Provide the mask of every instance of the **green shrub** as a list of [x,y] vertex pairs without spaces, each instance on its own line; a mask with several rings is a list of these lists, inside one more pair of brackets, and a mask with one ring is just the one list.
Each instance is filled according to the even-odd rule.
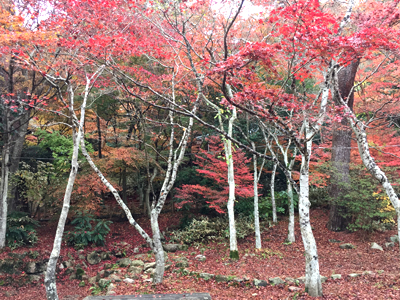
[[[182,242],[186,244],[199,243],[205,243],[211,240],[224,239],[229,237],[229,220],[225,217],[210,219],[207,217],[201,217],[198,219],[193,219],[189,225],[182,230],[178,230],[173,233],[171,237],[171,241]],[[237,238],[240,239],[246,237],[254,232],[254,227],[253,222],[251,217],[243,217],[236,220],[236,224]]]
[[[87,246],[90,242],[100,246],[105,244],[105,238],[110,230],[109,225],[113,222],[105,220],[95,220],[92,214],[79,212],[78,211],[77,215],[71,223],[71,224],[75,226],[73,231],[68,231],[66,235],[66,239],[68,244],[80,248]],[[95,224],[93,229],[92,223]]]
[[34,245],[38,240],[36,229],[39,225],[38,221],[31,218],[25,213],[19,212],[13,212],[7,216],[7,227],[6,238],[7,246],[11,248],[12,250],[25,245]]

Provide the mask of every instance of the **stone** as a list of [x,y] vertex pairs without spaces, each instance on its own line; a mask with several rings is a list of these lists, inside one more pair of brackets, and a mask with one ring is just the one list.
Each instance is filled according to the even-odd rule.
[[325,283],[328,278],[325,276],[320,275],[320,277],[321,283]]
[[380,250],[380,251],[384,251],[382,247],[376,243],[374,241],[371,245],[371,249]]
[[133,284],[134,282],[134,280],[130,278],[126,278],[122,281],[128,284]]
[[87,255],[87,260],[89,264],[93,265],[97,264],[101,262],[101,258],[99,254],[96,252],[95,251],[91,252],[91,253]]
[[350,243],[344,243],[346,244],[342,244],[338,247],[340,248],[343,249],[353,249],[356,247]]
[[371,271],[365,271],[361,274],[364,275],[372,275],[375,274]]
[[206,257],[203,255],[200,254],[196,256],[195,259],[202,262],[206,261]]
[[329,239],[328,241],[331,243],[341,243],[342,241],[334,239]]
[[130,267],[131,266],[138,267],[142,267],[143,269],[144,265],[144,262],[141,260],[135,260],[131,261]]
[[120,277],[114,274],[113,273],[110,277],[109,275],[109,279],[114,281],[117,282],[121,282],[122,280]]
[[293,286],[289,286],[289,288],[288,288],[290,292],[298,292],[302,291],[302,289],[298,287]]
[[228,277],[229,276],[220,275],[216,275],[214,279],[217,281],[215,282],[228,282],[230,281]]
[[304,276],[297,278],[297,279],[300,284],[304,284],[306,279],[305,276]]
[[143,268],[144,270],[145,271],[150,268],[155,268],[156,266],[156,262],[152,262],[150,263],[145,263]]
[[108,277],[114,273],[114,270],[104,270],[104,277]]
[[181,245],[179,244],[166,244],[164,245],[163,246],[164,250],[168,252],[175,252],[179,250],[181,250]]
[[135,274],[139,274],[142,273],[143,269],[143,267],[130,266],[128,269],[128,272]]
[[69,276],[69,280],[73,280],[77,279],[76,274],[77,273],[73,273]]
[[362,274],[356,273],[352,273],[348,275],[350,278],[355,278],[360,276]]
[[33,274],[37,273],[36,264],[35,262],[28,262],[25,268],[25,272],[28,274]]
[[104,269],[111,269],[113,265],[110,263],[105,263],[104,265]]
[[63,262],[63,266],[66,268],[72,267],[74,263],[74,261],[68,260],[70,261],[65,261]]
[[105,278],[101,278],[98,282],[99,286],[101,287],[105,287],[107,284],[109,280]]
[[100,255],[101,260],[109,260],[110,258],[110,256],[108,252],[101,252]]
[[112,290],[115,289],[115,285],[112,283],[111,282],[107,288],[107,292],[106,295],[113,295],[117,294]]
[[200,272],[199,277],[204,279],[206,280],[210,280],[208,279],[214,278],[215,275],[214,274],[206,273],[201,273]]
[[133,253],[139,253],[139,248],[137,247],[135,247],[133,251]]
[[267,281],[263,280],[255,279],[253,280],[254,286],[263,287],[267,286],[268,285]]
[[127,258],[122,258],[124,259],[121,259],[118,263],[120,267],[126,267],[130,266],[131,262],[132,262],[131,259]]
[[398,243],[399,243],[399,239],[397,235],[393,236],[390,237],[391,242]]
[[155,268],[149,268],[145,270],[144,273],[149,274],[154,274],[155,272]]
[[385,247],[388,248],[390,248],[395,247],[395,243],[393,242],[387,242],[386,244],[385,242]]
[[91,284],[94,285],[97,281],[97,276],[92,276],[94,277],[90,277],[88,281],[90,285]]
[[65,270],[67,271],[64,272],[66,275],[74,273],[76,271],[71,267]]
[[333,280],[338,280],[342,278],[342,275],[340,274],[332,274],[331,277]]
[[285,281],[278,277],[273,277],[275,278],[269,278],[269,282],[272,286],[273,285],[285,284]]
[[285,280],[287,282],[296,284],[297,282],[298,281],[294,278],[290,277],[286,277]]
[[124,255],[121,251],[117,251],[115,254],[115,257],[120,258],[124,257]]
[[38,275],[29,275],[29,280],[33,282],[41,281],[42,280],[42,276]]
[[81,260],[85,260],[86,259],[84,255],[80,254],[79,256],[78,254],[78,258]]

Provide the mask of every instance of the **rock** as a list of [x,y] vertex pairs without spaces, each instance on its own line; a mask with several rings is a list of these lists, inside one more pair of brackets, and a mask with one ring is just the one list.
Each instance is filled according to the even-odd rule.
[[28,262],[25,268],[25,272],[28,274],[33,274],[37,273],[36,264],[35,262]]
[[149,274],[154,274],[155,272],[155,268],[149,268],[145,270],[144,273]]
[[8,255],[9,256],[17,260],[22,260],[27,256],[27,252],[21,253],[15,253],[12,252],[8,253]]
[[108,279],[112,280],[116,282],[121,282],[122,280],[120,277],[114,274],[108,277],[110,278]]
[[340,248],[343,249],[353,249],[356,247],[350,243],[344,243],[346,244],[342,244],[338,247]]
[[130,278],[126,278],[122,281],[128,284],[133,284],[134,282],[134,280]]
[[166,244],[164,245],[163,246],[164,250],[168,252],[175,252],[179,250],[181,250],[181,245],[179,244]]
[[391,248],[395,246],[395,243],[393,242],[389,242],[385,243],[385,245],[386,248]]
[[147,279],[145,279],[144,282],[147,282],[152,283],[153,281],[153,279],[151,278]]
[[19,273],[20,273],[20,269],[22,268],[22,261],[18,260],[10,259],[7,258],[3,260],[0,260],[0,273],[12,274]]
[[332,243],[341,243],[342,241],[334,239],[329,239],[328,241]]
[[338,280],[342,278],[342,275],[340,274],[332,274],[331,277],[333,280]]
[[360,276],[360,274],[356,273],[352,273],[348,275],[350,278],[355,278]]
[[77,257],[81,260],[85,260],[85,256],[81,254]]
[[81,287],[85,287],[85,282],[83,281],[81,281],[78,286]]
[[113,271],[115,270],[104,270],[104,277],[108,277],[115,272]]
[[86,275],[82,275],[82,280],[88,281],[87,280],[89,279],[88,275],[84,274]]
[[88,281],[90,285],[91,284],[94,285],[97,281],[97,276],[92,276],[94,277],[90,277]]
[[69,280],[73,280],[77,279],[76,274],[77,273],[73,273],[69,276]]
[[206,261],[206,257],[203,255],[198,255],[194,258],[197,260],[202,262]]
[[371,271],[365,271],[361,274],[364,275],[372,275],[375,274]]
[[290,292],[298,292],[302,291],[302,289],[298,287],[293,286],[289,286],[289,288],[288,288]]
[[35,282],[40,281],[42,280],[42,276],[38,275],[29,275],[29,279],[31,282]]
[[131,261],[130,267],[131,266],[138,267],[142,267],[143,269],[144,265],[144,262],[141,260],[135,260]]
[[110,256],[108,252],[101,252],[100,255],[101,260],[109,260],[110,258]]
[[97,252],[93,251],[93,252],[87,255],[87,260],[89,264],[93,265],[97,264],[101,262],[101,258],[99,254]]
[[379,245],[376,243],[374,241],[371,245],[371,249],[373,249],[383,251],[383,248]]
[[320,275],[320,277],[321,283],[325,283],[328,278],[325,276]]
[[272,286],[273,285],[285,284],[285,280],[284,282],[281,278],[277,277],[273,277],[275,278],[269,278],[269,282]]
[[142,273],[143,269],[143,267],[130,266],[128,270],[128,272],[135,274],[139,274]]
[[130,266],[132,261],[130,261],[132,260],[128,258],[124,258],[122,259],[118,262],[120,267],[126,267]]
[[217,281],[215,282],[228,282],[230,281],[228,277],[229,276],[220,275],[216,275],[214,279]]
[[136,247],[133,249],[133,253],[139,253],[139,249],[140,248]]
[[298,281],[294,278],[290,277],[286,277],[285,280],[287,282],[296,284],[297,282]]
[[118,244],[122,247],[130,247],[131,245],[124,241],[123,241]]
[[104,269],[111,269],[113,265],[110,263],[105,263],[104,265]]
[[105,278],[101,278],[98,282],[99,286],[101,287],[105,287],[107,284],[109,280]]
[[199,277],[204,279],[207,280],[208,280],[215,277],[215,276],[214,274],[206,273],[201,273],[200,272]]
[[264,287],[268,285],[267,281],[264,280],[254,279],[253,283],[255,284],[253,285],[260,287]]
[[150,268],[155,268],[156,266],[156,262],[152,262],[150,263],[145,263],[143,268],[144,270],[145,271]]
[[113,283],[109,283],[111,284],[107,287],[107,291],[106,295],[111,296],[111,295],[115,295],[116,293],[112,290],[116,287],[115,286]]
[[390,237],[391,242],[398,243],[399,243],[399,239],[397,235],[393,236]]
[[305,282],[305,278],[306,280],[305,276],[304,276],[297,278],[297,279],[300,284],[304,284]]
[[70,260],[69,261],[65,261],[62,263],[65,268],[67,268],[72,267],[74,262]]
[[176,262],[175,266],[178,268],[187,268],[189,265],[188,259],[185,257],[180,257],[175,260]]
[[70,274],[74,273],[76,271],[71,267],[67,269],[65,269],[67,270],[63,273],[67,275]]
[[115,257],[120,258],[124,257],[124,254],[120,251],[119,251],[115,253]]

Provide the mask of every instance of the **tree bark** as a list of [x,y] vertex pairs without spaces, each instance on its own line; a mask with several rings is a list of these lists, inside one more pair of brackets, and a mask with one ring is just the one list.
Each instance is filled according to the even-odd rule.
[[288,231],[288,235],[286,241],[289,243],[294,243],[295,241],[295,234],[294,229],[295,225],[294,214],[294,206],[293,189],[291,183],[289,179],[287,179],[287,194],[289,202],[289,214]]
[[[259,178],[257,168],[257,157],[254,153],[253,155],[253,159],[254,175],[253,173],[254,181],[254,212],[255,232],[255,245],[256,249],[260,249],[262,248],[261,237],[260,229],[259,214],[259,205],[258,190],[258,186]],[[255,144],[256,143],[252,142],[252,147],[255,151],[256,149]],[[260,174],[261,172],[263,170],[260,170]]]
[[[350,184],[350,175],[349,171],[351,143],[351,139],[352,131],[350,127],[347,118],[343,118],[341,122],[334,124],[332,138],[332,156],[331,160],[332,166],[332,170],[330,180],[330,193],[331,199],[329,218],[327,228],[332,231],[341,231],[346,229],[349,221],[345,216],[346,208],[343,204],[344,199],[349,190]],[[359,62],[358,59],[342,69],[338,73],[338,92],[334,93],[334,100],[336,105],[342,105],[340,98],[345,99],[350,110],[353,110],[354,96],[354,92],[352,91]]]
[[[4,133],[5,137],[5,142],[3,146],[2,152],[1,173],[1,178],[0,191],[1,195],[0,210],[0,249],[4,248],[6,244],[7,217],[8,211],[8,203],[7,199],[8,193],[8,185],[10,170],[10,148],[11,140],[7,124],[9,123],[5,119],[6,128],[6,132]],[[6,109],[4,114],[8,114]]]
[[300,184],[299,207],[299,219],[302,238],[305,251],[306,265],[306,281],[305,283],[306,291],[310,296],[315,297],[322,296],[322,286],[320,276],[318,256],[316,242],[312,230],[310,222],[310,206],[311,204],[309,200],[309,165],[311,153],[312,141],[311,138],[306,144],[306,151],[303,151],[302,156],[302,162],[300,172]]
[[271,176],[270,188],[272,207],[272,211],[273,223],[277,224],[276,202],[275,199],[275,193],[274,189],[275,185],[275,180],[277,165],[278,164],[274,162],[272,171]]

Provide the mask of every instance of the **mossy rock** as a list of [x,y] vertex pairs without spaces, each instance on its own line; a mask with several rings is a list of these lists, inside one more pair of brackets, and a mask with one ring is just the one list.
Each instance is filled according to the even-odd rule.
[[81,268],[77,268],[76,271],[76,278],[81,280],[83,275],[85,275],[85,271]]
[[19,260],[9,259],[3,259],[5,260],[0,260],[0,273],[13,274],[19,273],[20,271],[18,270],[22,269],[23,262]]

